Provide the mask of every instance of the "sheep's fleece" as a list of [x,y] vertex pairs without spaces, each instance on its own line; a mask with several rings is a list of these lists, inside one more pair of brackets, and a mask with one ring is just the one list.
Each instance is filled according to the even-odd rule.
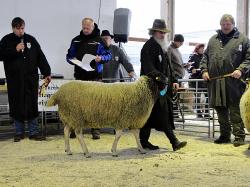
[[242,96],[240,102],[240,111],[243,122],[248,131],[250,132],[250,89],[249,84],[250,82],[248,82],[248,86],[246,90]]
[[71,154],[68,137],[69,135],[70,129],[74,129],[77,137],[82,147],[84,154],[89,156],[87,148],[83,140],[82,133],[82,128],[98,128],[111,127],[116,130],[116,137],[112,149],[113,155],[117,157],[116,148],[119,139],[122,133],[122,129],[129,128],[134,133],[139,151],[145,153],[139,141],[139,129],[144,126],[151,113],[155,100],[153,92],[158,92],[157,85],[153,85],[154,91],[149,86],[153,83],[152,79],[146,76],[141,76],[136,82],[130,83],[110,83],[110,84],[98,82],[86,81],[73,81],[62,85],[59,89],[48,101],[47,106],[53,106],[58,104],[58,112],[61,119],[65,126],[64,130],[66,151],[69,154]]

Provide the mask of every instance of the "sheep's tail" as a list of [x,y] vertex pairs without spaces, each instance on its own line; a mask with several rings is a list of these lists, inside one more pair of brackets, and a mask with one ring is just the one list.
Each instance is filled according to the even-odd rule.
[[49,107],[57,105],[57,94],[56,93],[52,95],[47,102],[46,106]]

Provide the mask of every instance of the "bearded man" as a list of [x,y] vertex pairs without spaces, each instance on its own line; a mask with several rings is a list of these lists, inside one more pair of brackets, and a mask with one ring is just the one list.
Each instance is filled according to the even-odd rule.
[[153,150],[159,149],[159,147],[151,144],[149,140],[151,128],[153,128],[159,131],[163,131],[166,135],[172,145],[173,150],[175,151],[187,145],[187,141],[180,142],[176,137],[174,133],[173,108],[171,100],[173,95],[173,89],[178,89],[178,85],[177,81],[174,77],[173,71],[171,67],[170,59],[166,53],[167,45],[165,41],[165,37],[166,33],[170,32],[166,27],[165,21],[161,19],[155,19],[153,23],[153,27],[149,29],[149,34],[151,37],[144,45],[141,51],[141,75],[146,75],[153,71],[157,71],[164,74],[168,79],[168,87],[167,92],[164,96],[160,96],[156,102],[153,108],[150,116],[144,127],[140,131],[140,141],[143,148]]

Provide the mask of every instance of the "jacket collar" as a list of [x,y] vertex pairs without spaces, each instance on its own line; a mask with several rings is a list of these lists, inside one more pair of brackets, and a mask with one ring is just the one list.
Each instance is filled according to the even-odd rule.
[[238,38],[240,34],[240,33],[236,27],[228,34],[227,35],[223,33],[221,29],[220,29],[216,31],[217,33],[217,38],[220,38],[224,36],[225,37],[230,37],[231,35],[231,38]]

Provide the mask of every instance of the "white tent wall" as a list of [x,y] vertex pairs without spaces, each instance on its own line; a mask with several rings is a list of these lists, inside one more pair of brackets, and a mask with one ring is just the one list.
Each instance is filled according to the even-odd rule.
[[[106,29],[113,30],[113,16],[116,5],[116,0],[44,0],[40,1],[34,0],[1,0],[0,13],[0,38],[9,33],[12,32],[11,27],[11,22],[13,18],[18,16],[23,18],[25,20],[26,24],[25,32],[34,36],[40,44],[52,68],[52,73],[58,73],[64,75],[65,79],[73,78],[73,67],[66,62],[65,57],[72,38],[79,34],[81,27],[81,22],[84,17],[90,17],[94,19],[96,23],[98,23],[100,30]],[[0,63],[0,78],[5,77],[2,63]]]

